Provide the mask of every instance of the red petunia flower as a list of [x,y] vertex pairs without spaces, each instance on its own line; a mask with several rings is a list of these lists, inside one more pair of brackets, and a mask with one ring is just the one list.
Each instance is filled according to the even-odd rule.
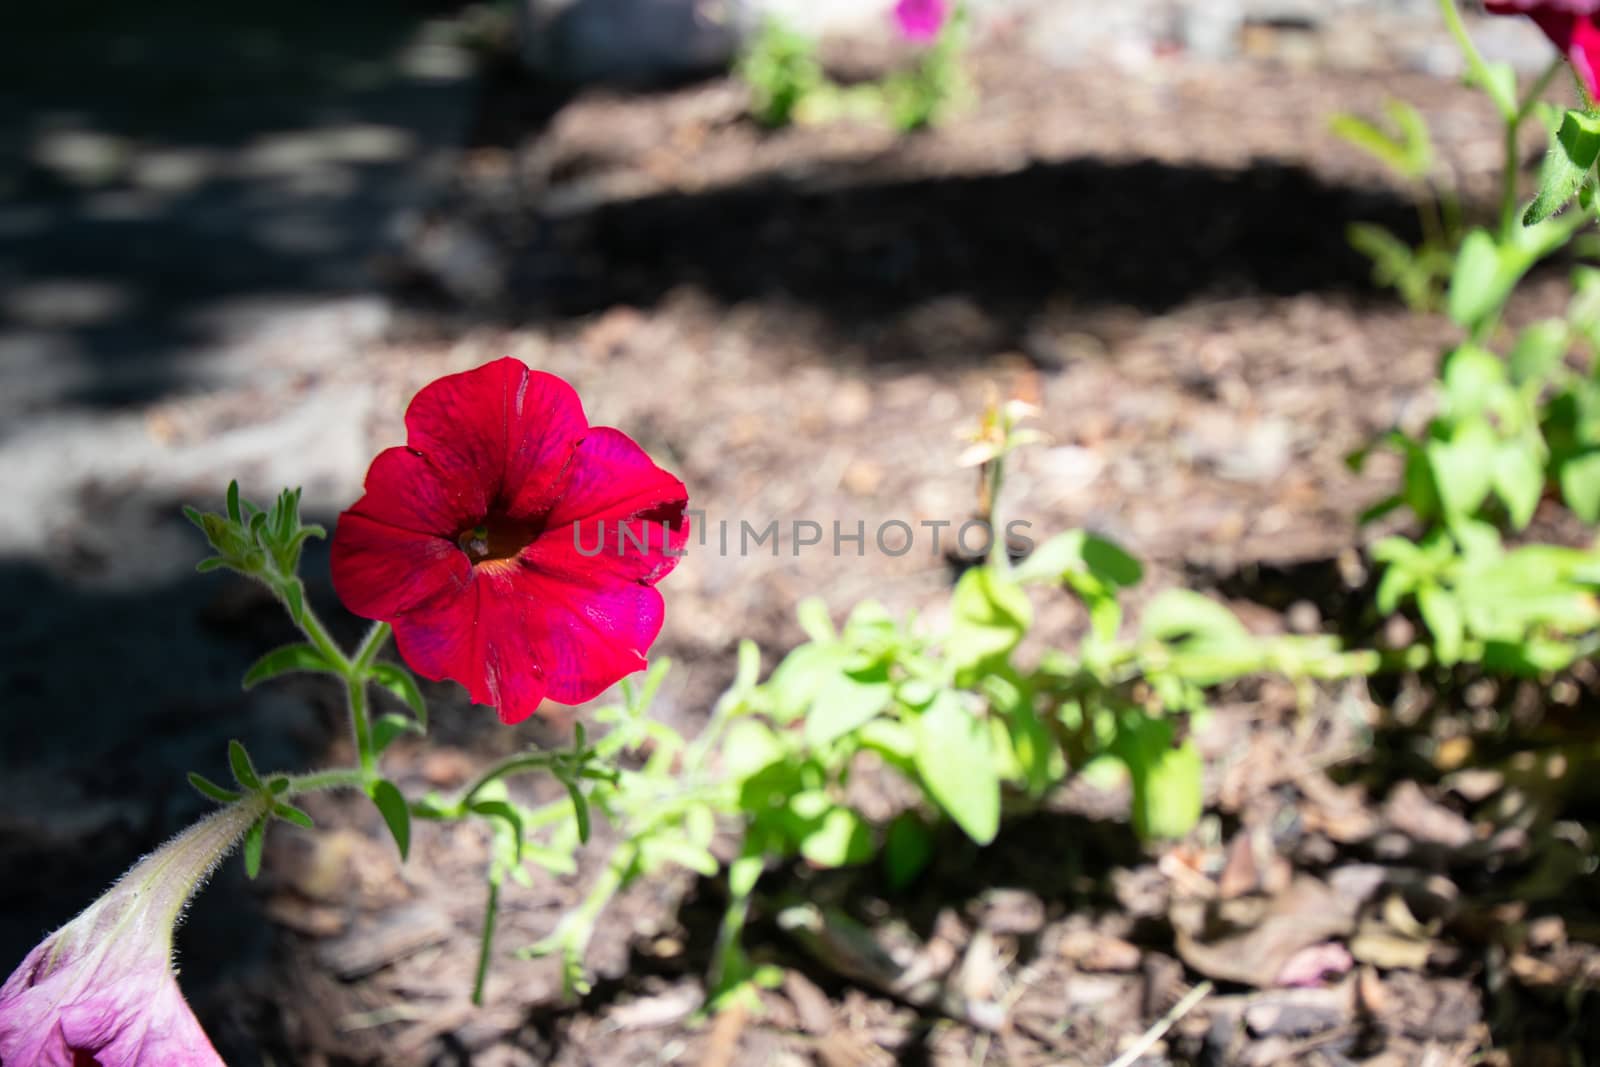
[[1493,14],[1514,15],[1527,14],[1565,55],[1592,98],[1600,95],[1600,12],[1600,0],[1486,0],[1486,9]]
[[383,451],[367,471],[364,496],[339,518],[331,548],[334,591],[353,613],[392,624],[399,654],[417,673],[462,683],[477,703],[495,705],[507,724],[524,720],[547,698],[569,705],[593,698],[628,673],[640,670],[663,621],[663,599],[653,586],[675,566],[689,536],[685,485],[651,461],[639,446],[618,430],[589,426],[577,394],[564,380],[507,358],[432,382],[417,394],[406,411],[407,445]]

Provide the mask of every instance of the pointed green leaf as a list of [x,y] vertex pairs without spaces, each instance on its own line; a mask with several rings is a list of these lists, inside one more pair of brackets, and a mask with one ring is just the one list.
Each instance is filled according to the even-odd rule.
[[228,804],[238,801],[243,795],[235,791],[227,789],[213,782],[207,778],[195,772],[189,772],[187,778],[192,787],[205,796],[219,803]]
[[986,565],[970,568],[957,583],[951,603],[952,621],[946,645],[947,658],[958,671],[1006,656],[1019,642],[1032,621],[1032,607],[1025,591],[1009,575]]
[[237,740],[230,740],[228,747],[229,762],[233,775],[240,786],[247,790],[261,790],[263,786],[243,745]]
[[515,844],[515,856],[517,864],[522,861],[522,849],[525,831],[521,814],[515,806],[504,800],[485,800],[473,802],[471,810],[486,817],[499,819],[505,822],[511,833]]
[[927,793],[978,844],[990,844],[998,830],[1000,805],[1000,783],[992,756],[990,732],[986,722],[963,708],[954,691],[942,691],[916,720],[917,746],[915,762]]
[[421,726],[413,719],[394,713],[385,713],[373,725],[372,739],[375,753],[381,754],[398,736],[407,732],[419,734],[423,732]]
[[294,805],[286,802],[278,802],[273,809],[273,814],[277,817],[308,830],[314,828],[314,823],[308,813]]
[[396,785],[385,779],[380,779],[369,787],[370,796],[382,815],[394,839],[403,862],[408,855],[410,839],[410,814],[405,798]]
[[253,881],[258,875],[261,867],[266,819],[262,819],[254,823],[247,832],[243,844],[243,855],[247,877]]
[[1450,318],[1459,325],[1470,328],[1498,308],[1506,293],[1501,281],[1501,266],[1499,249],[1494,239],[1486,230],[1477,229],[1467,235],[1458,251],[1455,269],[1451,277],[1446,306]]
[[1494,489],[1505,507],[1515,529],[1524,529],[1533,517],[1545,486],[1545,469],[1537,450],[1537,443],[1519,440],[1503,445],[1497,455],[1493,479]]
[[1453,519],[1470,517],[1478,510],[1492,487],[1498,442],[1494,432],[1486,422],[1476,419],[1460,425],[1450,441],[1431,441],[1425,449],[1434,484],[1446,516]]
[[242,524],[243,516],[240,504],[239,486],[237,480],[232,480],[229,485],[226,494],[226,512],[230,521],[236,524]]
[[1135,831],[1145,840],[1177,838],[1187,833],[1198,820],[1202,810],[1202,760],[1192,741],[1176,742],[1176,731],[1171,720],[1150,718],[1139,712],[1126,714],[1111,749],[1128,766],[1132,791],[1131,815]]
[[298,672],[316,672],[337,673],[318,649],[308,643],[299,643],[280,647],[262,656],[247,672],[243,681],[243,687],[248,690],[264,681],[287,673]]
[[1433,638],[1435,654],[1441,665],[1452,666],[1460,660],[1464,638],[1464,623],[1460,605],[1452,594],[1436,585],[1422,586],[1417,592],[1418,608]]
[[801,855],[811,864],[824,868],[835,868],[865,863],[873,857],[874,851],[871,835],[866,824],[855,811],[847,807],[836,806],[825,812],[819,825],[804,837],[800,844]]
[[815,748],[821,748],[846,735],[877,716],[889,703],[892,697],[892,688],[886,668],[880,666],[867,672],[839,673],[825,680],[818,690],[811,709],[806,715],[803,730],[807,744]]
[[1600,452],[1592,452],[1568,460],[1560,466],[1559,479],[1564,503],[1582,520],[1589,523],[1600,521]]
[[1569,110],[1564,116],[1558,129],[1552,133],[1550,148],[1541,167],[1538,193],[1523,215],[1523,226],[1530,226],[1542,221],[1565,206],[1579,190],[1592,169],[1600,149],[1600,117],[1587,115],[1580,111]]
[[426,731],[428,719],[426,702],[413,676],[404,668],[396,664],[384,662],[373,664],[370,670],[374,682],[401,700],[414,712],[422,732]]

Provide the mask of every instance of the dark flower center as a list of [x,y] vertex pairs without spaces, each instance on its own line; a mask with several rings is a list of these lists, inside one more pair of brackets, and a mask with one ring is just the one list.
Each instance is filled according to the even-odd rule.
[[462,531],[457,537],[457,543],[474,565],[484,562],[514,558],[542,532],[542,525],[536,522],[523,521],[501,516],[490,516],[474,527]]

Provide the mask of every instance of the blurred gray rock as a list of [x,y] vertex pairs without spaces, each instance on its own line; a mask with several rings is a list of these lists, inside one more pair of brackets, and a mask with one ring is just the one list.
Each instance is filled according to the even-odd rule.
[[731,62],[748,30],[755,24],[750,0],[522,0],[519,10],[523,62],[533,71],[563,81],[651,82],[724,68]]

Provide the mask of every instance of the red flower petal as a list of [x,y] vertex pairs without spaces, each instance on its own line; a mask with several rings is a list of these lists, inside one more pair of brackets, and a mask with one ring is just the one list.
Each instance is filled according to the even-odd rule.
[[651,586],[629,583],[598,589],[575,585],[524,567],[513,581],[516,596],[533,598],[542,606],[527,637],[548,681],[548,697],[562,704],[577,704],[594,698],[625,676],[647,666],[645,653],[658,635],[665,617],[660,593]]
[[690,535],[686,489],[681,481],[656,465],[635,442],[617,430],[603,427],[592,429],[577,451],[563,496],[546,519],[546,532],[523,551],[521,558],[538,570],[582,586],[614,580],[656,583],[676,566]]
[[392,623],[399,653],[421,676],[459,681],[478,703],[497,705],[504,722],[524,720],[546,698],[580,704],[645,664],[645,652],[662,628],[663,600],[651,586],[673,568],[689,537],[686,488],[618,430],[588,427],[576,395],[565,382],[507,359],[436,381],[420,391],[407,410],[408,448],[387,450],[373,462],[363,499],[341,516],[333,542],[335,591],[353,612]]
[[393,621],[396,645],[403,658],[417,673],[434,680],[451,679],[464,685],[475,703],[497,706],[502,722],[516,723],[533,714],[546,695],[546,674],[527,637],[540,606],[524,597],[505,594],[504,579],[491,577],[480,567],[463,591],[446,593]]
[[1504,15],[1527,14],[1565,55],[1592,97],[1600,94],[1600,29],[1594,21],[1600,16],[1600,0],[1488,0],[1486,7],[1490,13]]
[[351,611],[368,618],[388,618],[467,580],[471,565],[454,540],[456,532],[476,520],[425,457],[404,448],[391,448],[377,456],[367,474],[365,496],[339,518],[331,547],[332,577],[336,593]]
[[516,359],[504,358],[474,370],[447,376],[424,387],[411,402],[406,415],[409,447],[427,456],[478,517],[495,508],[514,518],[540,518],[560,495],[565,471],[588,426],[578,396],[569,384],[554,375],[530,370]]

